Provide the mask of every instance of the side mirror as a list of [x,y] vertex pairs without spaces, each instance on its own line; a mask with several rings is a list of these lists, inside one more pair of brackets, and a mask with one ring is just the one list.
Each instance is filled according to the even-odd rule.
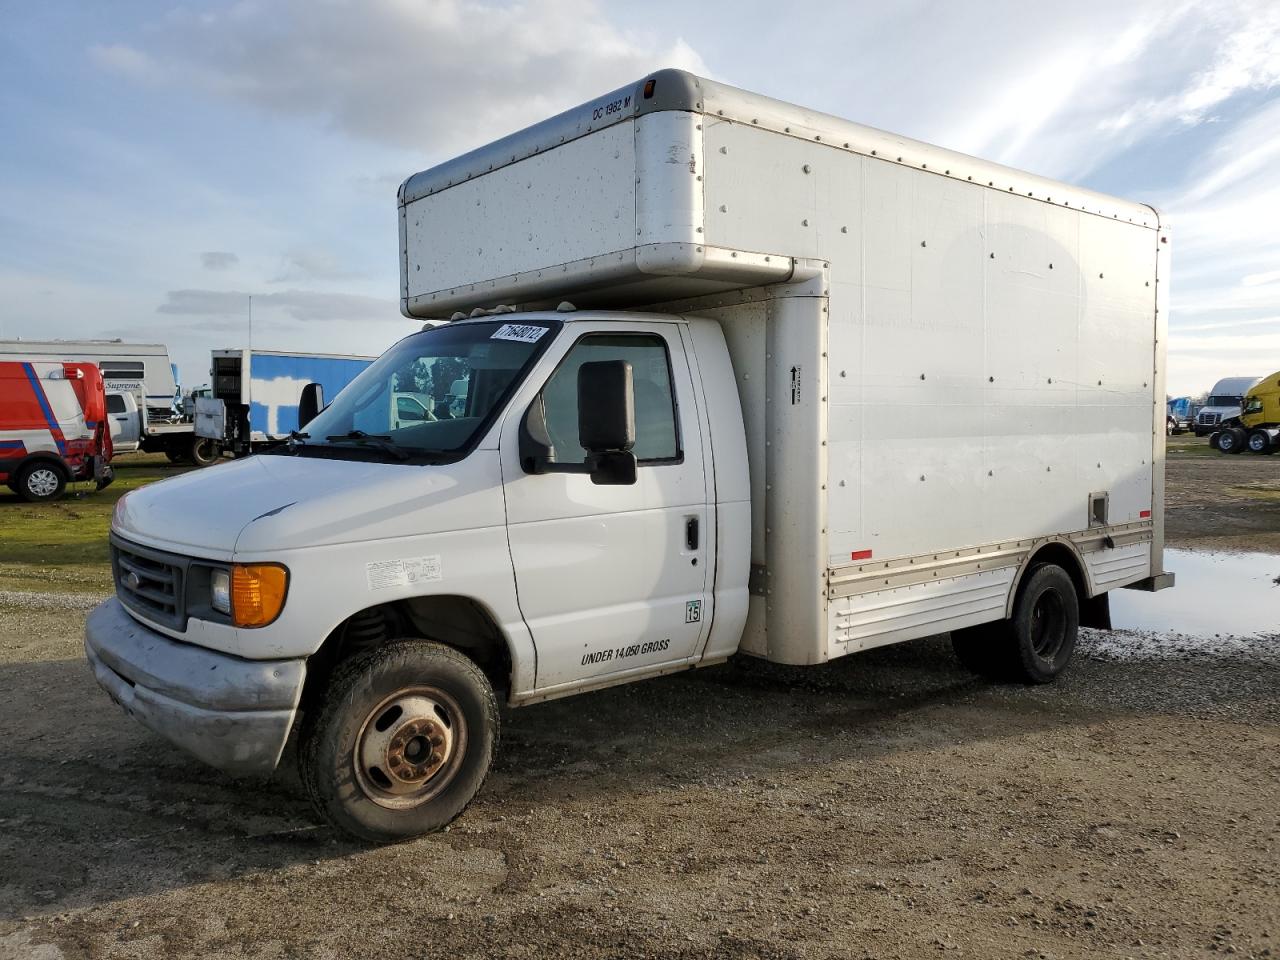
[[631,450],[635,441],[635,422],[633,376],[631,364],[623,360],[584,362],[578,372],[579,443],[589,454]]
[[302,390],[298,410],[298,421],[300,430],[316,417],[324,405],[323,386],[315,382],[305,384]]
[[585,362],[578,370],[579,443],[588,453],[587,464],[594,485],[629,485],[636,483],[636,460],[632,450],[636,437],[634,402],[633,370],[630,363],[623,360]]

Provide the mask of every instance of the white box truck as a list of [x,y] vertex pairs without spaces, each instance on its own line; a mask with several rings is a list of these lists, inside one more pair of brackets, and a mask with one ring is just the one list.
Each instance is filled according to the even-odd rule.
[[[322,816],[353,835],[384,841],[442,827],[459,814],[482,784],[497,742],[499,695],[513,706],[720,662],[739,652],[786,664],[818,664],[868,648],[950,631],[961,661],[987,675],[1043,683],[1067,666],[1080,623],[1106,625],[1108,590],[1171,585],[1163,566],[1164,333],[1169,254],[1167,229],[1154,209],[1073,188],[677,72],[665,71],[407,180],[400,190],[403,313],[416,319],[454,318],[396,343],[278,452],[128,494],[111,529],[118,595],[89,616],[85,648],[102,686],[146,725],[225,770],[272,770],[298,717],[302,779]],[[397,393],[450,394],[438,417],[397,422]]]

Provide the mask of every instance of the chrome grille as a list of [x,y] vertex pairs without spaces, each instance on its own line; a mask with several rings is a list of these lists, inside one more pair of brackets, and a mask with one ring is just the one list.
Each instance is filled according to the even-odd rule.
[[1208,413],[1200,413],[1198,419],[1198,423],[1202,425],[1215,425],[1219,423],[1221,419],[1220,414]]
[[186,615],[183,591],[183,584],[187,561],[179,556],[140,547],[112,536],[111,544],[112,564],[117,596],[123,604],[147,619],[178,630],[185,629]]

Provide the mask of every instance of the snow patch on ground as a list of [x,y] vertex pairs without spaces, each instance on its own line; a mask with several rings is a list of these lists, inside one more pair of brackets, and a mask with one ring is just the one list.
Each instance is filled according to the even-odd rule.
[[1076,654],[1096,660],[1114,662],[1145,660],[1216,660],[1225,659],[1280,663],[1280,633],[1241,636],[1228,634],[1195,635],[1172,632],[1157,632],[1130,630],[1105,631],[1081,628]]

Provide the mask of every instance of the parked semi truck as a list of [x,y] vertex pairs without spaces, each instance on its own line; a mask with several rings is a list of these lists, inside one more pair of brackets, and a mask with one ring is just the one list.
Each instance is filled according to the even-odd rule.
[[[723,662],[735,653],[804,666],[948,630],[961,662],[985,675],[1039,684],[1067,668],[1081,623],[1106,627],[1109,590],[1172,586],[1164,566],[1165,310],[1170,238],[1158,212],[674,71],[663,71],[407,180],[400,189],[402,311],[413,320],[454,320],[407,336],[366,369],[292,440],[265,455],[150,486],[122,499],[110,529],[118,593],[88,617],[85,649],[101,685],[139,721],[217,767],[270,772],[297,722],[301,776],[320,814],[360,838],[390,840],[441,828],[461,813],[482,784],[498,743],[498,698],[515,706]],[[454,416],[395,424],[406,369],[420,392],[446,380]]]
[[210,396],[196,398],[196,435],[239,457],[283,440],[299,428],[298,411],[303,387],[312,382],[320,384],[329,397],[335,396],[376,358],[365,356],[316,354],[254,349],[221,349],[212,352]]
[[1237,418],[1212,435],[1211,442],[1221,452],[1235,454],[1246,450],[1258,454],[1273,454],[1280,448],[1280,370],[1271,375],[1259,379],[1249,387],[1241,403],[1241,412]]
[[63,495],[67,482],[92,480],[99,491],[113,480],[110,462],[113,452],[110,433],[105,418],[105,393],[101,373],[95,364],[13,359],[0,361],[0,481],[29,502],[54,501]]
[[1259,377],[1230,377],[1219,380],[1205,400],[1196,416],[1194,433],[1198,436],[1206,436],[1221,432],[1224,428],[1238,425],[1245,395],[1254,384],[1258,382]]

